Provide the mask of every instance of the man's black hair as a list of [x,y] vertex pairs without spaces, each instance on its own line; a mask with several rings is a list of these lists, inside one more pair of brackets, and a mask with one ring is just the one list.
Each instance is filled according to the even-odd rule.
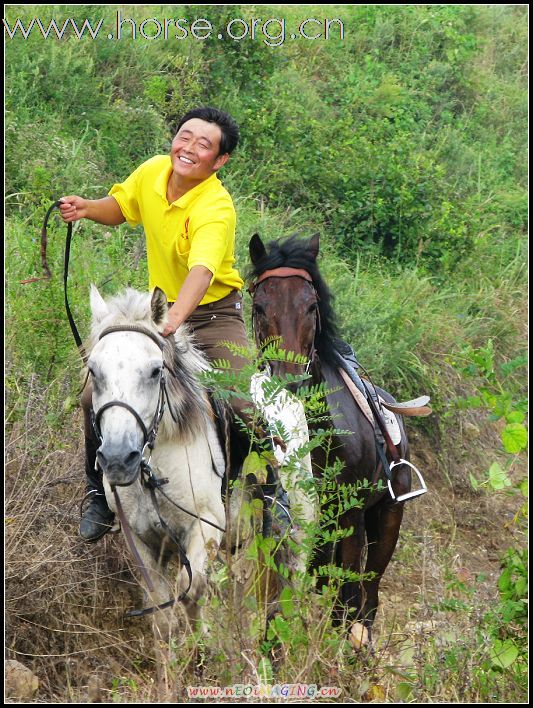
[[236,123],[230,115],[225,112],[215,108],[209,107],[199,107],[188,112],[182,117],[176,129],[176,134],[180,129],[184,123],[194,118],[200,119],[210,123],[214,123],[220,127],[222,133],[219,152],[219,156],[226,153],[230,154],[237,146],[239,139],[239,129]]

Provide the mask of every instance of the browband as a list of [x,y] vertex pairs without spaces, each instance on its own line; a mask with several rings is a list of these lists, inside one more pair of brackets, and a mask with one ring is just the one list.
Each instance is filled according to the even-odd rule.
[[152,339],[163,352],[164,346],[164,339],[159,335],[146,328],[140,326],[123,324],[125,325],[117,325],[111,326],[102,331],[99,336],[99,341],[105,336],[114,332],[128,331],[140,333]]
[[309,282],[313,283],[312,277],[306,270],[288,267],[281,267],[265,271],[253,282],[249,289],[250,292],[253,292],[259,283],[269,278],[274,277],[284,278],[294,276],[300,277]]

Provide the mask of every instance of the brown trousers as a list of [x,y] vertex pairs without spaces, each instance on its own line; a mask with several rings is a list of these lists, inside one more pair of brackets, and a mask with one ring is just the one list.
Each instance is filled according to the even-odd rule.
[[229,295],[218,301],[204,305],[199,305],[188,319],[187,323],[195,335],[196,343],[211,362],[217,359],[224,359],[229,361],[232,369],[239,371],[246,365],[247,360],[230,351],[222,342],[231,342],[245,348],[249,347],[242,311],[242,294],[238,291],[233,291]]
[[[245,348],[249,347],[242,310],[242,294],[238,291],[233,291],[227,296],[216,302],[198,306],[188,319],[187,323],[195,336],[195,343],[204,353],[211,363],[217,359],[224,359],[229,361],[232,369],[239,371],[248,363],[246,359],[231,352],[222,342],[232,342]],[[82,394],[81,405],[84,415],[85,437],[90,438],[94,437],[90,415],[92,404],[92,384],[88,381]],[[234,412],[246,421],[248,416],[242,413],[243,408],[250,407],[249,403],[240,399],[232,399],[231,404]]]

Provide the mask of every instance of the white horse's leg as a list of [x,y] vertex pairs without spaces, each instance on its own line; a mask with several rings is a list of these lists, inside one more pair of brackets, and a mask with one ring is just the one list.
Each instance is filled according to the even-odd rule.
[[[159,700],[165,702],[176,699],[176,690],[170,667],[175,659],[175,649],[172,639],[177,627],[177,620],[174,611],[174,606],[163,609],[153,611],[152,622],[158,686]],[[152,592],[146,585],[146,581],[142,577],[142,583],[145,593],[145,608],[153,608],[166,602],[173,597],[167,576],[167,566],[166,555],[156,556],[153,550],[140,539],[135,536],[135,545],[154,588]]]
[[[151,592],[146,585],[146,581],[142,577],[142,583],[145,593],[145,607],[150,608],[164,603],[172,598],[172,592],[167,577],[166,566],[166,562],[161,563],[159,558],[154,554],[153,550],[137,537],[135,537],[135,545],[155,589]],[[155,611],[153,615],[154,619],[154,627],[157,635],[161,641],[169,642],[175,621],[171,607],[164,610]]]
[[[200,521],[196,521],[190,531],[188,545],[186,551],[192,574],[192,581],[183,602],[189,620],[193,626],[201,619],[201,608],[197,601],[204,595],[206,586],[206,565],[209,557],[214,558],[218,551],[223,533],[213,527]],[[189,576],[186,569],[182,567],[179,577],[179,592],[186,590],[189,585]],[[202,511],[201,516],[206,519],[218,525],[221,521],[206,511]]]

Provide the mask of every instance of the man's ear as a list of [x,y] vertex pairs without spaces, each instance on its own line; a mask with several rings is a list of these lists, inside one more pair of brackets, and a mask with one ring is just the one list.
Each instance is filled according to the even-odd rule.
[[151,303],[152,318],[155,325],[159,328],[166,320],[168,309],[168,300],[166,294],[158,287],[156,287],[153,292]]
[[216,171],[225,165],[228,161],[230,157],[229,153],[225,153],[223,154],[218,156],[215,162],[213,167],[213,171]]

